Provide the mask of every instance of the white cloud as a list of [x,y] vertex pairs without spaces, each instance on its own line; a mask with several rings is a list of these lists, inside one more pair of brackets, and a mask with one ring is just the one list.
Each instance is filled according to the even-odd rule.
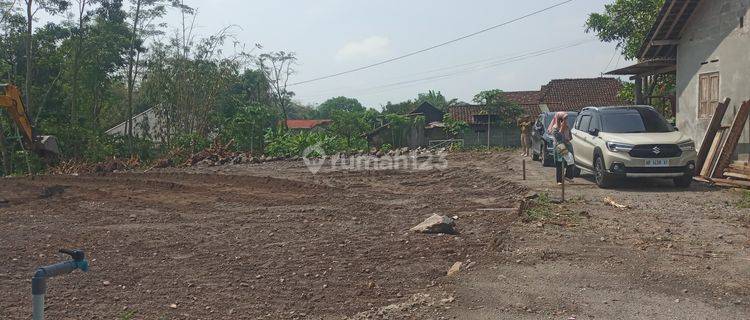
[[345,60],[368,59],[382,57],[388,54],[390,50],[390,42],[389,38],[381,36],[372,36],[362,40],[348,42],[336,53],[336,58],[340,60]]

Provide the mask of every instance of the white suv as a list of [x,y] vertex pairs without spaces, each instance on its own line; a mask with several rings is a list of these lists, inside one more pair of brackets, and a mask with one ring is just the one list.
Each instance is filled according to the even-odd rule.
[[582,110],[572,130],[572,142],[576,167],[594,173],[597,185],[603,188],[611,187],[617,178],[636,177],[672,178],[677,187],[689,187],[694,175],[697,155],[694,141],[674,128],[651,106],[625,106],[621,107],[589,107]]

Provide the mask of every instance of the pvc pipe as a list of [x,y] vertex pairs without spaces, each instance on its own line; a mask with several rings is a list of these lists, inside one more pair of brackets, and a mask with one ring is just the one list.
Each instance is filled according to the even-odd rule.
[[45,296],[44,294],[40,294],[36,295],[35,293],[32,298],[32,306],[33,310],[32,315],[32,320],[44,320],[44,304]]
[[32,320],[44,320],[44,301],[47,288],[47,279],[57,276],[70,273],[79,268],[85,271],[88,269],[88,262],[84,260],[80,261],[71,260],[48,266],[38,268],[32,280]]

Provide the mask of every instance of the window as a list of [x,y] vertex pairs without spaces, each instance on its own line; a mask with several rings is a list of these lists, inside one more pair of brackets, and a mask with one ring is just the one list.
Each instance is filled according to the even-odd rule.
[[603,125],[602,131],[610,133],[666,133],[674,131],[673,127],[657,112],[651,109],[627,109],[608,112],[602,114],[601,118]]
[[588,132],[589,130],[591,119],[591,115],[583,115],[578,125],[580,126],[577,129],[583,132]]
[[719,102],[719,72],[711,73],[701,74],[699,78],[699,95],[698,118],[703,119],[711,118]]

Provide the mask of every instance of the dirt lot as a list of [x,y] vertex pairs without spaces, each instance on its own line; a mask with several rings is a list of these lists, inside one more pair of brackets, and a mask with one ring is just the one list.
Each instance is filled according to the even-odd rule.
[[[93,269],[87,274],[78,273],[49,281],[48,319],[268,319],[291,318],[332,319],[350,318],[567,319],[639,318],[644,319],[705,318],[750,319],[750,243],[748,239],[749,210],[736,207],[740,193],[698,185],[685,192],[658,181],[637,181],[615,191],[600,190],[581,178],[569,190],[570,203],[560,205],[541,199],[529,220],[519,216],[515,208],[530,189],[556,197],[557,189],[549,180],[553,171],[529,163],[529,181],[520,181],[520,163],[513,153],[462,153],[449,156],[449,168],[441,171],[324,171],[312,176],[300,161],[144,173],[0,179],[0,196],[10,201],[8,207],[0,209],[0,293],[0,319],[30,319],[30,277],[37,266],[58,262],[57,248],[76,247],[87,249]],[[459,236],[411,234],[408,229],[434,213],[458,217]],[[454,277],[445,277],[447,269],[458,260],[473,266]],[[624,210],[605,205],[601,200],[608,195],[631,208]]]

